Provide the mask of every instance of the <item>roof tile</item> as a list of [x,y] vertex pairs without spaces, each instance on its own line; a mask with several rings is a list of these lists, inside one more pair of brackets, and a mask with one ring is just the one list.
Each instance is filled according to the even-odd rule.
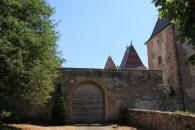
[[152,33],[149,39],[145,44],[151,39],[164,29],[171,24],[171,20],[170,22],[167,17],[164,17],[160,19],[159,17],[158,19]]
[[104,69],[117,69],[111,57],[109,56],[108,58]]
[[130,45],[129,48],[128,46],[124,56],[120,66],[120,69],[131,68],[145,68],[145,67],[142,62],[137,53],[134,47],[132,46],[134,45]]

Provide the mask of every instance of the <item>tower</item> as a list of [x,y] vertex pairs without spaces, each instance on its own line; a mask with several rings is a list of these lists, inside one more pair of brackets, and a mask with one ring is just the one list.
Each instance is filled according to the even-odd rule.
[[[186,40],[183,44],[179,43],[180,42],[176,40],[175,31],[176,33],[175,25],[171,23],[168,19],[164,17],[165,18],[159,19],[161,18],[158,19],[151,35],[149,39],[145,44],[147,45],[148,53],[148,62],[149,70],[162,70],[163,72],[163,91],[172,98],[177,98],[179,103],[183,108],[183,110],[187,109],[191,111],[195,108],[195,103],[193,104],[195,100],[195,96],[191,96],[195,94],[195,88],[194,90],[195,84],[195,67],[189,66],[185,63],[189,56],[193,54],[195,54],[194,50],[188,44],[189,40]],[[174,106],[175,103],[171,104]]]
[[179,92],[180,91],[179,88],[180,82],[178,61],[177,54],[177,48],[175,34],[175,30],[174,25],[166,18],[159,19],[157,21],[152,33],[149,39],[145,44],[147,45],[148,53],[148,62],[149,70],[163,70],[163,74],[164,90],[167,93]]
[[133,45],[132,46],[132,41],[131,44],[128,48],[127,46],[127,48],[122,61],[120,67],[120,69],[124,69],[135,70],[145,70],[146,68],[143,64]]
[[112,69],[117,69],[116,66],[113,61],[110,55],[108,58],[105,66],[104,69],[109,69],[114,70]]

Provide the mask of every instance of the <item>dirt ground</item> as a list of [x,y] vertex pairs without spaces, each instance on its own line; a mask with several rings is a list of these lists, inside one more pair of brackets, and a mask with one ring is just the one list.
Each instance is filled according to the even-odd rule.
[[2,130],[136,130],[138,129],[126,126],[110,125],[104,125],[106,126],[100,125],[82,125],[66,126],[42,126],[27,124],[3,124],[0,128]]

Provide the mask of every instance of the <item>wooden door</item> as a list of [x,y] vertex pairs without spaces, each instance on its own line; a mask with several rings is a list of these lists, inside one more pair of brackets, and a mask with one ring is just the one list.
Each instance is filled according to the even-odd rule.
[[104,95],[100,87],[95,84],[88,82],[86,83],[84,83],[78,86],[77,89],[73,91],[72,96],[72,123],[103,123],[104,121]]

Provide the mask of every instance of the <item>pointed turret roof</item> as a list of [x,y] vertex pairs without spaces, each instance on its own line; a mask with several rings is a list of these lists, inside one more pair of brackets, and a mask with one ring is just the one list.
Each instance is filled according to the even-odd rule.
[[122,61],[120,67],[120,69],[146,69],[146,68],[143,64],[136,51],[133,45],[132,44],[128,47],[127,48],[127,49],[125,53]]
[[104,69],[117,69],[116,66],[113,61],[110,55],[108,58],[105,66]]
[[149,39],[145,44],[151,39],[163,30],[168,26],[171,25],[171,21],[169,21],[167,17],[164,17],[160,19],[159,17],[158,19],[152,33]]

